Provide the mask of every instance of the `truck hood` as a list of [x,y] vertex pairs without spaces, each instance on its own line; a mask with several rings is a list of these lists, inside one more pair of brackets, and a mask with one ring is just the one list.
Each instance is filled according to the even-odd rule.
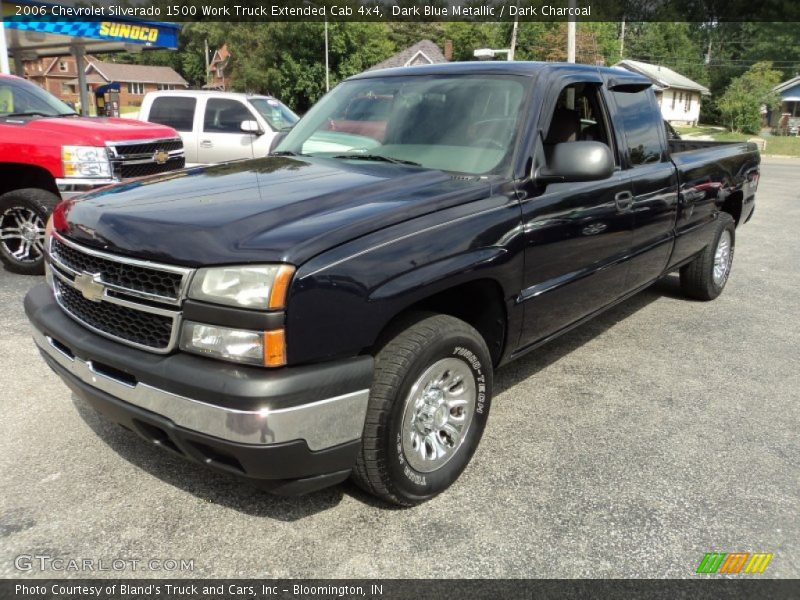
[[179,137],[178,133],[170,127],[128,119],[118,118],[102,118],[62,117],[60,118],[42,118],[32,119],[23,126],[26,132],[36,136],[43,136],[51,142],[54,138],[58,139],[59,143],[71,145],[96,145],[101,146],[108,142],[148,139],[171,138]]
[[60,205],[54,222],[60,231],[79,243],[137,258],[188,266],[261,262],[286,262],[298,265],[320,253],[352,239],[420,215],[488,196],[492,187],[486,179],[458,179],[441,171],[392,164],[299,157],[267,157],[175,172],[106,188]]

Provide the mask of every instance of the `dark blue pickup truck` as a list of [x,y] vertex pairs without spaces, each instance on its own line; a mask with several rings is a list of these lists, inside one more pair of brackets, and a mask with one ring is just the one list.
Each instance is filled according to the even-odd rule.
[[245,477],[279,493],[303,493],[351,478],[387,502],[412,506],[451,486],[470,461],[486,425],[492,398],[493,371],[677,270],[687,296],[710,301],[722,292],[731,271],[736,228],[752,216],[761,160],[754,144],[668,140],[650,82],[626,71],[567,64],[496,62],[452,64],[370,72],[344,81],[312,108],[268,157],[182,171],[111,187],[58,205],[47,231],[48,282],[29,291],[24,304],[43,357],[79,398],[155,445],[213,468]]

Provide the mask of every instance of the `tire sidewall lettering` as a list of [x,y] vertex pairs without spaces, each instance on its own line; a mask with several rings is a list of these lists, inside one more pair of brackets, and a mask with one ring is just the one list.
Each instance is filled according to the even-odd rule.
[[[490,396],[488,392],[489,385],[482,360],[474,350],[470,349],[469,345],[460,340],[450,345],[449,350],[436,352],[414,370],[414,376],[410,377],[402,389],[402,395],[398,400],[399,409],[396,414],[397,421],[397,430],[393,445],[393,451],[396,457],[398,470],[406,481],[421,494],[438,479],[443,476],[450,478],[447,474],[453,466],[462,462],[464,458],[460,453],[464,451],[465,447],[459,448],[459,453],[449,462],[440,469],[429,473],[418,472],[409,465],[405,457],[402,446],[402,416],[408,396],[410,383],[414,378],[420,374],[432,363],[442,358],[455,357],[463,361],[469,368],[475,379],[477,397],[472,419],[485,419],[487,415]],[[467,434],[472,438],[481,427],[473,427]]]

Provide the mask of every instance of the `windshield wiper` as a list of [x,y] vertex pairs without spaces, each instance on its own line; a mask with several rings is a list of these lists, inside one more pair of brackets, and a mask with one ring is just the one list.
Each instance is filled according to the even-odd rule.
[[341,155],[335,155],[330,158],[337,159],[368,160],[369,161],[379,161],[397,164],[416,166],[422,166],[422,164],[417,162],[400,159],[381,155],[369,154],[345,154]]
[[66,117],[71,116],[77,116],[77,113],[73,112],[67,113],[59,113],[53,114],[47,113],[40,111],[27,111],[25,112],[21,112],[9,113],[1,116],[4,118],[22,117],[29,116],[38,116],[50,118]]
[[279,152],[274,152],[270,153],[270,156],[309,156],[309,155],[292,151],[277,151]]
[[38,111],[28,111],[24,112],[9,113],[2,116],[5,118],[15,117],[34,116],[50,117],[58,116]]

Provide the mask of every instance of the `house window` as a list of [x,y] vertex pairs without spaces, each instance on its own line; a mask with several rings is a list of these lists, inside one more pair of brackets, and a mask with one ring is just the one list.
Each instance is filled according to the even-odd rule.
[[64,61],[59,61],[58,67],[60,72],[67,72],[68,70],[68,66],[66,62]]
[[61,93],[64,94],[73,94],[74,92],[73,86],[67,83],[62,83],[61,88]]
[[684,108],[684,112],[688,112],[690,111],[693,94],[689,93],[686,96]]
[[222,67],[218,67],[216,70],[217,77],[223,77],[223,69]]
[[129,94],[134,95],[140,95],[144,94],[144,84],[140,82],[128,82],[127,87]]
[[157,90],[162,91],[168,91],[173,90],[175,89],[175,85],[171,84],[157,84]]
[[676,105],[677,97],[678,93],[674,91],[673,90],[672,98],[671,109],[674,110]]

